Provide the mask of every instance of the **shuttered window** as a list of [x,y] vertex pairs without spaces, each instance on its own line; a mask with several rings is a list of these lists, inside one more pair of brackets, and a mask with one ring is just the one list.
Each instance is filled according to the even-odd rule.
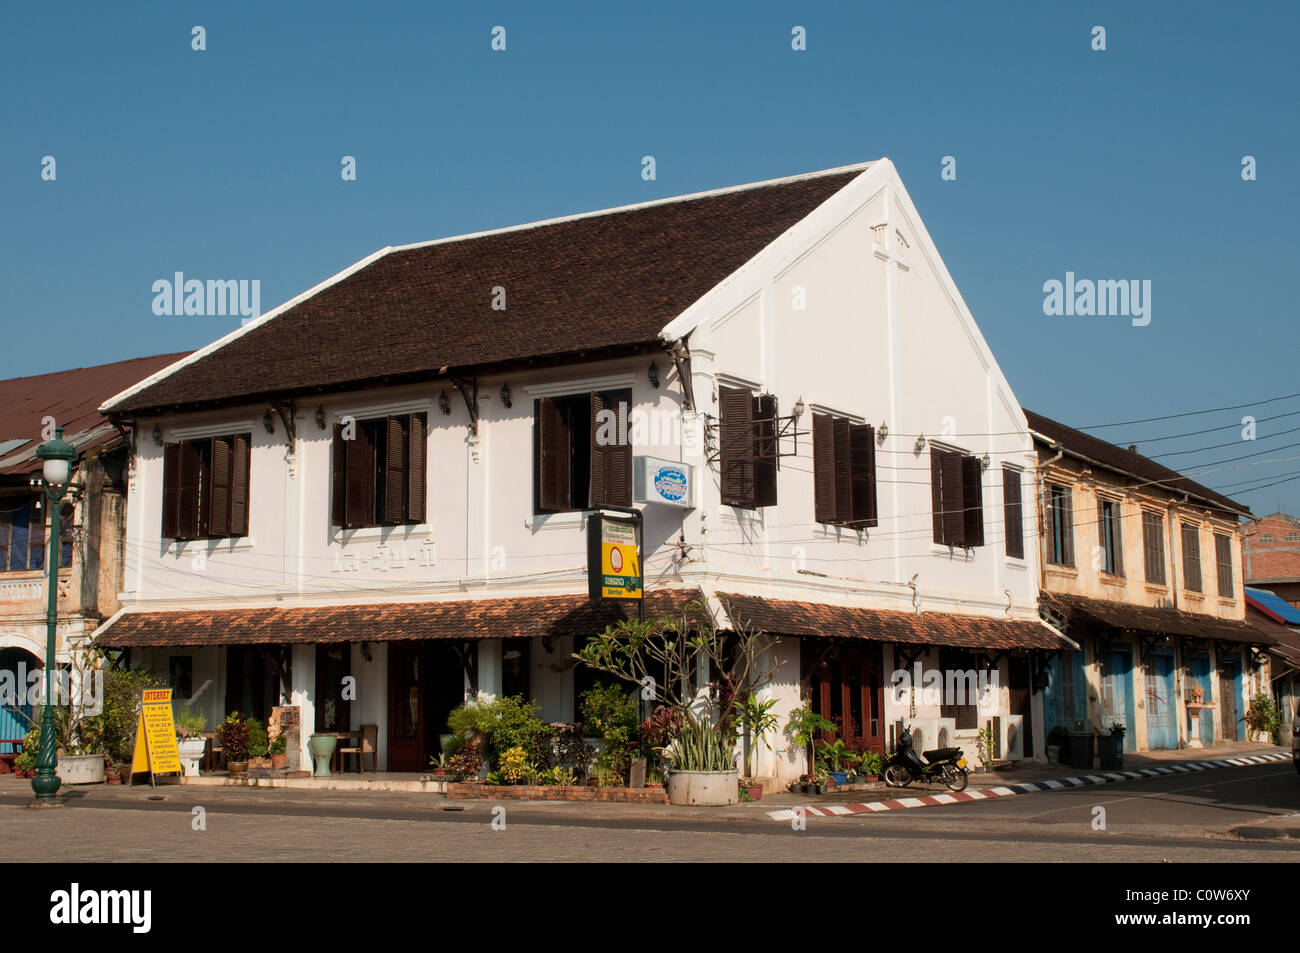
[[754,471],[753,395],[746,389],[719,387],[720,416],[719,425],[721,503],[726,505],[749,509],[755,508]]
[[537,399],[534,406],[534,511],[540,513],[580,510],[603,507],[631,508],[633,451],[630,428],[631,390],[623,389],[617,391],[595,392],[567,397]]
[[1199,546],[1199,527],[1184,522],[1181,526],[1181,533],[1183,553],[1184,587],[1189,591],[1202,592],[1202,583]]
[[1003,480],[1004,530],[1006,556],[1024,559],[1024,542],[1022,504],[1021,470],[1005,464],[1002,471]]
[[1047,561],[1057,565],[1074,566],[1072,496],[1070,487],[1053,484],[1047,484],[1047,519],[1049,535],[1047,541]]
[[[46,545],[46,517],[48,504],[39,497],[24,498],[20,502],[10,496],[0,508],[0,572],[39,570],[45,569]],[[61,511],[61,533],[59,565],[65,568],[71,565],[72,543],[75,532],[74,519],[75,511],[72,503],[63,503]]]
[[1218,584],[1218,592],[1221,597],[1230,598],[1234,597],[1233,568],[1231,538],[1224,534],[1214,533],[1216,552],[1216,568]]
[[818,523],[866,527],[878,525],[874,428],[869,425],[852,424],[849,419],[818,413],[813,415],[814,515]]
[[[940,716],[957,720],[955,726],[958,730],[978,728],[978,675],[975,655],[968,650],[945,648],[940,650],[939,663],[942,678]],[[974,679],[966,678],[967,673],[973,673]],[[948,693],[950,685],[954,692]],[[962,703],[957,703],[960,696]]]
[[247,433],[164,444],[162,511],[162,536],[166,539],[183,540],[247,536],[248,526],[251,435]]
[[983,545],[982,468],[979,459],[954,450],[930,446],[933,526],[933,541],[942,545],[972,547]]
[[1166,585],[1163,518],[1161,514],[1143,510],[1143,537],[1145,581],[1153,585]]
[[346,427],[336,423],[333,430],[331,472],[332,491],[330,511],[332,524],[346,529],[425,522],[427,507],[427,415],[422,412],[355,421]]
[[1100,499],[1098,505],[1099,544],[1102,552],[1102,572],[1119,576],[1123,576],[1122,551],[1121,515],[1120,503],[1112,500]]

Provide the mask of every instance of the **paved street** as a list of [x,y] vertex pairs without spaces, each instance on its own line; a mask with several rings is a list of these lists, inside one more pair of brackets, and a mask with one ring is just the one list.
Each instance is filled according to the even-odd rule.
[[[1300,841],[1246,842],[1225,833],[1233,825],[1300,812],[1300,779],[1291,765],[1284,763],[1013,797],[988,802],[855,817],[809,818],[803,832],[765,816],[766,809],[796,803],[791,797],[770,798],[723,812],[639,805],[546,803],[506,803],[503,830],[494,830],[492,801],[449,801],[435,795],[162,786],[158,790],[96,787],[69,791],[63,810],[33,811],[24,806],[31,797],[28,782],[0,776],[0,832],[7,859],[84,861],[227,860],[571,861],[576,860],[954,861],[967,860],[1050,861],[1293,862],[1300,859]],[[195,806],[203,808],[206,830],[193,830]],[[1093,830],[1096,807],[1105,808],[1105,830]]]

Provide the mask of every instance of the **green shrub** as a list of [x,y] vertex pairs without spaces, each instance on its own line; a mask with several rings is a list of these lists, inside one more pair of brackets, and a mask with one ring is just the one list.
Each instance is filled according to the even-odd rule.
[[467,701],[452,711],[448,718],[448,729],[457,736],[456,748],[462,747],[467,740],[477,737],[485,740],[488,749],[487,753],[495,762],[507,750],[517,747],[524,749],[530,760],[536,761],[548,730],[540,717],[538,704],[519,694],[513,697],[483,698]]
[[247,741],[248,749],[248,756],[253,759],[267,756],[269,747],[267,730],[257,718],[249,718],[245,720],[248,731]]
[[287,740],[285,734],[279,734],[269,745],[269,754],[274,755],[282,755],[287,753]]
[[631,745],[639,723],[637,708],[624,689],[616,685],[606,686],[598,683],[580,696],[580,712],[585,732],[590,736],[601,738],[604,743],[604,751],[598,759],[598,769],[621,776],[626,770],[629,762]]
[[104,752],[113,763],[131,761],[141,694],[145,689],[165,687],[165,680],[143,668],[126,670],[108,670],[103,675],[103,710],[101,714],[85,720],[99,733]]

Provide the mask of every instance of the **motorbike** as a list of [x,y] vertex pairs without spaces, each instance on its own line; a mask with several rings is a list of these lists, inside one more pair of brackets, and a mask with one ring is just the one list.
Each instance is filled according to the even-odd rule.
[[895,787],[905,787],[914,781],[925,782],[941,782],[952,791],[959,792],[965,789],[968,783],[968,763],[960,747],[948,747],[925,751],[919,756],[915,751],[910,730],[905,727],[899,734],[894,754],[886,760],[883,769],[883,777],[886,784]]

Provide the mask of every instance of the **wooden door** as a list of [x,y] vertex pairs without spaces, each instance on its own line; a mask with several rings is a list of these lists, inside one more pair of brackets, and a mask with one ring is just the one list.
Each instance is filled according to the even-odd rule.
[[1146,677],[1146,702],[1148,745],[1150,749],[1172,749],[1178,747],[1178,736],[1175,717],[1176,706],[1173,652],[1154,650],[1148,655]]
[[878,645],[863,649],[846,649],[834,653],[824,660],[813,675],[813,696],[819,714],[836,724],[838,736],[847,742],[861,738],[871,750],[884,754],[883,690],[882,653]]
[[422,644],[413,642],[395,642],[390,644],[388,682],[389,712],[388,771],[419,771],[426,767],[425,750],[425,726],[422,679],[424,672]]
[[1008,688],[1010,714],[1022,716],[1022,729],[1021,734],[1022,754],[1025,759],[1034,757],[1032,717],[1032,692],[1030,662],[1025,658],[1009,658],[1008,663]]
[[1238,691],[1239,691],[1240,665],[1234,660],[1221,658],[1219,672],[1220,689],[1221,737],[1230,741],[1238,740],[1239,736]]
[[1103,728],[1108,731],[1111,723],[1118,722],[1125,724],[1124,749],[1128,751],[1136,751],[1135,713],[1132,691],[1132,652],[1126,647],[1117,650],[1108,650],[1101,654],[1101,688],[1100,697]]

